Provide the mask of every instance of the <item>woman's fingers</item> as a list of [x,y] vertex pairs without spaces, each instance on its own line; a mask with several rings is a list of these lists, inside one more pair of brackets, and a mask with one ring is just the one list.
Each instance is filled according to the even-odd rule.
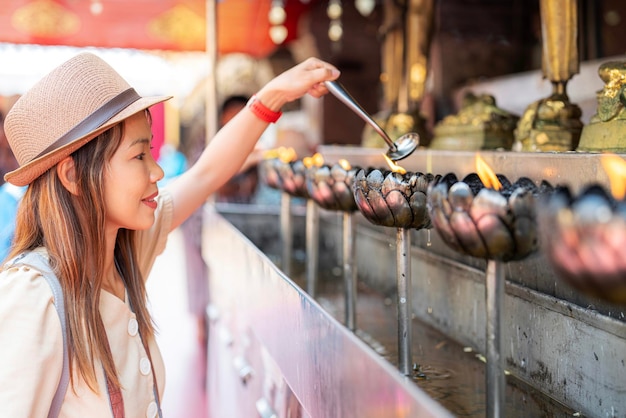
[[306,67],[312,84],[307,93],[314,97],[318,98],[328,93],[328,89],[325,85],[324,81],[337,79],[340,74],[339,70],[335,67],[323,61],[311,57],[310,61],[305,62]]
[[338,69],[332,65],[316,58],[310,58],[279,75],[266,85],[267,90],[275,92],[272,95],[278,94],[281,98],[280,104],[298,99],[307,93],[314,97],[318,98],[328,93],[324,81],[329,80],[333,80],[339,77],[340,73]]

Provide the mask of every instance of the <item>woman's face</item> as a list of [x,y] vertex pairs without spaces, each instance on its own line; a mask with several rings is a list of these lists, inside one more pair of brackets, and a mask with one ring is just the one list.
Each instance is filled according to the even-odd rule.
[[151,153],[151,143],[152,137],[151,126],[145,113],[141,112],[126,119],[124,127],[124,135],[120,144],[109,163],[105,177],[104,188],[107,228],[141,230],[149,228],[154,223],[154,215],[157,205],[155,199],[158,193],[157,182],[165,176],[163,170],[158,166]]

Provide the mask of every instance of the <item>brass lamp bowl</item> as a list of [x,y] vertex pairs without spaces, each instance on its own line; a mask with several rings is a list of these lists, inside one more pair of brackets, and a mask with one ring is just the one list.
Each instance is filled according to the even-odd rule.
[[270,158],[262,161],[260,165],[260,174],[263,181],[270,187],[276,189],[282,189],[282,178],[280,174],[281,167],[288,163],[282,161],[278,158]]
[[432,174],[412,173],[401,174],[387,170],[370,168],[357,171],[355,182],[353,186],[354,198],[359,209],[366,219],[376,225],[401,228],[412,228],[419,229],[432,227],[427,209],[427,200],[426,195],[429,184],[436,179]]
[[277,166],[277,172],[281,179],[281,189],[290,195],[296,197],[308,198],[309,196],[306,184],[306,176],[307,168],[301,159],[292,162],[286,163]]
[[473,256],[479,258],[503,261],[521,260],[538,249],[536,213],[535,201],[539,194],[553,187],[544,181],[539,188],[530,179],[523,177],[512,184],[507,178],[501,175],[497,176],[503,188],[498,191],[485,187],[476,173],[469,174],[460,182],[454,174],[450,173],[430,185],[428,192],[428,207],[430,216],[436,230],[447,245],[462,254]]
[[586,187],[579,195],[575,195],[566,187],[560,187],[539,205],[539,217],[541,228],[542,249],[558,276],[578,290],[614,303],[626,304],[626,201],[614,199],[602,186],[593,184]]
[[355,175],[359,168],[357,167],[347,169],[338,163],[331,165],[325,164],[318,167],[309,168],[306,174],[306,184],[309,196],[314,201],[323,209],[348,212],[353,212],[358,209],[356,205],[352,191],[352,185]]

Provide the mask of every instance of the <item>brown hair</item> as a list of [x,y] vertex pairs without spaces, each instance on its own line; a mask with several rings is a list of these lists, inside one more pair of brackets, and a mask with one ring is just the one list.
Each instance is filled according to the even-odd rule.
[[[23,197],[17,213],[15,235],[9,259],[19,254],[42,246],[47,249],[50,259],[50,265],[57,275],[62,286],[65,302],[70,373],[73,382],[73,368],[75,360],[79,373],[94,392],[98,391],[95,359],[100,359],[109,380],[116,388],[120,385],[99,309],[100,291],[104,275],[103,258],[98,256],[105,253],[104,242],[105,218],[104,179],[109,162],[120,144],[124,133],[124,122],[109,129],[70,155],[74,160],[79,193],[74,196],[64,187],[57,175],[56,166],[50,169],[31,183]],[[144,341],[151,339],[155,332],[147,309],[145,283],[136,261],[135,231],[120,228],[117,236],[114,257],[116,266],[127,290],[129,300],[139,323],[139,329]]]

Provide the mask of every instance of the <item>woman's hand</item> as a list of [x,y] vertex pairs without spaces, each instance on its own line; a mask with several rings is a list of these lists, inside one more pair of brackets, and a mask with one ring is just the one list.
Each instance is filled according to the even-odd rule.
[[267,107],[272,110],[277,111],[286,103],[296,100],[308,93],[312,96],[318,98],[329,92],[328,91],[323,81],[337,79],[340,74],[339,70],[330,64],[316,58],[310,58],[305,61],[293,67],[272,79],[256,94],[257,98]]
[[[172,229],[177,227],[201,205],[205,202],[208,196],[220,187],[237,172],[246,160],[258,139],[267,127],[268,122],[260,118],[249,109],[243,109],[231,120],[223,126],[211,141],[196,163],[172,182],[170,187],[173,203]],[[272,79],[256,94],[256,98],[266,107],[273,111],[279,111],[284,104],[297,99],[308,93],[312,96],[318,98],[329,92],[323,81],[337,79],[340,73],[334,66],[316,58],[310,58]],[[252,156],[250,162],[255,161]]]

